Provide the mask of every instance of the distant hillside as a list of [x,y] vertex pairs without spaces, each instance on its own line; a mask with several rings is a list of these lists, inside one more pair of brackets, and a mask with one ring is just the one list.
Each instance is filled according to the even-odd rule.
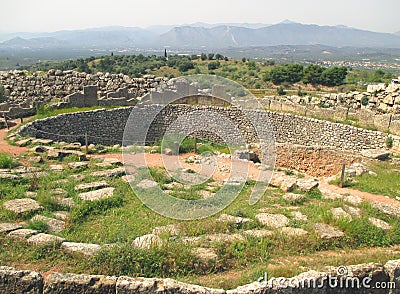
[[339,47],[345,46],[358,47],[375,47],[400,48],[400,36],[393,34],[383,33],[379,33],[339,26],[329,26],[307,25],[295,23],[281,23],[276,25],[255,29],[231,26],[220,26],[212,28],[194,27],[177,27],[159,37],[159,43],[175,47],[198,47],[205,46],[208,48],[221,48],[234,47],[257,46],[294,45],[311,45],[318,44]]
[[0,48],[5,50],[48,49],[98,49],[102,50],[136,48],[162,48],[166,46],[177,49],[197,49],[201,48],[214,49],[259,46],[297,45],[320,45],[338,47],[400,48],[400,34],[379,33],[356,29],[343,26],[328,26],[306,25],[289,21],[285,21],[275,25],[259,24],[228,24],[216,25],[201,23],[196,23],[191,25],[174,27],[166,26],[155,26],[145,29],[134,27],[110,27],[80,30],[61,31],[50,33],[17,33],[0,36],[0,40],[8,39],[0,44]]

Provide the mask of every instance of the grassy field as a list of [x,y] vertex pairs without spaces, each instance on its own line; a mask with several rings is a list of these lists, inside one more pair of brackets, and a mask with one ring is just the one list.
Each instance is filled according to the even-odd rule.
[[[60,268],[64,272],[81,272],[102,274],[156,277],[168,277],[209,286],[231,288],[254,281],[266,270],[275,275],[291,276],[311,267],[335,264],[385,260],[394,257],[396,253],[383,254],[380,249],[376,249],[375,255],[357,254],[348,259],[344,256],[340,258],[325,258],[323,252],[327,250],[338,252],[346,252],[373,247],[386,247],[400,243],[400,221],[398,217],[385,215],[365,202],[359,207],[361,216],[351,220],[334,218],[330,209],[341,207],[346,210],[348,205],[341,200],[325,200],[317,188],[307,193],[297,191],[293,192],[304,194],[304,198],[298,201],[290,202],[281,199],[285,193],[277,189],[269,188],[257,205],[249,205],[248,201],[254,182],[249,181],[235,201],[219,214],[203,220],[183,221],[172,220],[161,216],[146,207],[133,192],[130,186],[117,177],[107,179],[92,176],[91,172],[106,169],[96,166],[101,161],[92,159],[87,170],[73,170],[66,167],[63,172],[53,172],[49,171],[49,164],[63,164],[75,161],[74,157],[68,157],[61,161],[47,161],[43,164],[34,164],[49,172],[46,177],[40,178],[13,180],[0,179],[0,207],[7,200],[25,197],[25,191],[37,191],[37,200],[44,208],[42,215],[51,217],[55,211],[70,211],[70,217],[65,230],[57,234],[69,241],[101,244],[117,244],[117,246],[104,246],[100,253],[88,259],[78,255],[71,256],[55,248],[42,247],[34,248],[23,243],[16,243],[0,236],[0,246],[6,250],[0,250],[0,260],[2,265],[14,265],[25,268],[29,267],[44,271]],[[273,234],[263,239],[244,235],[245,230],[266,228],[254,218],[260,211],[275,214],[283,214],[290,219],[288,226],[306,230],[308,235],[295,237],[285,235],[278,229],[268,228]],[[106,180],[111,187],[115,187],[114,196],[104,200],[92,202],[86,202],[78,198],[74,186],[78,183],[69,176],[80,173],[84,176],[82,181],[87,183],[100,180]],[[199,245],[182,242],[181,237],[205,236],[209,234],[224,234],[245,236],[239,240],[229,241],[224,240],[200,245],[214,249],[218,258],[211,260],[204,260],[193,253]],[[136,237],[151,233],[153,228],[173,224],[180,226],[180,233],[176,235],[166,233],[160,234],[165,243],[161,248],[141,249],[132,248],[131,243]],[[322,222],[340,229],[346,234],[341,240],[327,240],[319,238],[314,232],[313,225],[318,222]],[[47,233],[49,229],[44,223],[30,221],[32,215],[17,216],[0,208],[0,222],[14,221],[26,222],[26,226]],[[75,200],[76,206],[69,208],[58,204],[48,191],[59,187]],[[215,221],[221,213],[253,219],[251,223],[236,224]],[[166,173],[163,167],[151,169],[162,189],[167,189],[165,185],[175,182]],[[190,189],[177,188],[173,191],[185,198],[191,198],[200,191],[206,189],[207,183]],[[385,221],[392,226],[388,232],[375,227],[368,221],[368,217],[374,217]],[[304,257],[297,267],[279,264],[279,260],[289,258]],[[380,182],[386,191],[391,191],[385,186],[392,187],[388,174],[384,183],[378,174],[375,183]],[[308,217],[307,221],[296,220],[292,214],[293,210],[300,212]],[[376,167],[389,172],[389,167],[384,163]],[[140,181],[140,170],[134,181]],[[229,273],[236,273],[236,278],[232,279]],[[66,182],[56,182],[64,178]]]

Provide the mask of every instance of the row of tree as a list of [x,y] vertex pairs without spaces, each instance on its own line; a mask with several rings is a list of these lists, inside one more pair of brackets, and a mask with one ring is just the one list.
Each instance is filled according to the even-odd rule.
[[272,81],[274,84],[279,85],[283,83],[287,83],[291,84],[296,83],[301,81],[306,84],[318,85],[333,86],[338,86],[344,84],[347,74],[347,67],[335,67],[327,68],[322,66],[316,65],[309,65],[305,67],[300,64],[286,64],[284,65],[274,67],[267,72],[264,77],[264,81]]

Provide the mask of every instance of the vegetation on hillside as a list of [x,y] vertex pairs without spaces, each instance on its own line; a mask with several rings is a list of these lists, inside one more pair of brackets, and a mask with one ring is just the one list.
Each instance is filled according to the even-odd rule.
[[64,61],[39,63],[24,68],[31,71],[55,69],[66,70],[75,70],[90,73],[102,72],[121,73],[134,77],[141,77],[146,74],[151,74],[171,78],[183,75],[196,74],[213,74],[231,79],[250,89],[265,89],[279,87],[289,88],[300,83],[305,88],[334,87],[346,85],[350,86],[346,90],[354,90],[367,83],[382,82],[389,82],[395,75],[379,70],[375,71],[357,70],[352,70],[342,66],[328,67],[311,64],[306,66],[298,63],[278,65],[272,60],[260,62],[243,58],[239,60],[230,59],[220,54],[208,53],[199,55],[184,56],[180,55],[172,55],[167,58],[163,56],[125,55],[116,55]]

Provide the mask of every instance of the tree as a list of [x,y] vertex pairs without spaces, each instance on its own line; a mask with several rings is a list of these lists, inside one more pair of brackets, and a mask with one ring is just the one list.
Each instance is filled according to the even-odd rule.
[[208,56],[208,60],[214,60],[214,55],[215,57],[214,53],[209,53]]
[[326,69],[321,75],[321,84],[327,86],[338,86],[343,84],[347,75],[347,68],[345,67],[331,67],[333,68]]
[[215,59],[218,60],[223,60],[224,58],[224,56],[218,53],[215,55]]
[[323,67],[318,65],[308,65],[304,70],[303,82],[306,84],[310,84],[314,85],[322,83],[321,82],[321,76],[324,71],[327,69]]
[[270,72],[269,77],[270,75],[271,80],[274,84],[278,85],[285,82],[290,83],[294,83],[298,82],[302,79],[304,74],[303,70],[303,66],[299,64],[285,64],[287,65],[278,66],[271,69]]
[[205,61],[207,59],[207,55],[204,53],[202,53],[200,57],[202,61]]
[[212,62],[208,63],[208,70],[214,70],[220,67],[220,62],[218,61],[214,62]]

